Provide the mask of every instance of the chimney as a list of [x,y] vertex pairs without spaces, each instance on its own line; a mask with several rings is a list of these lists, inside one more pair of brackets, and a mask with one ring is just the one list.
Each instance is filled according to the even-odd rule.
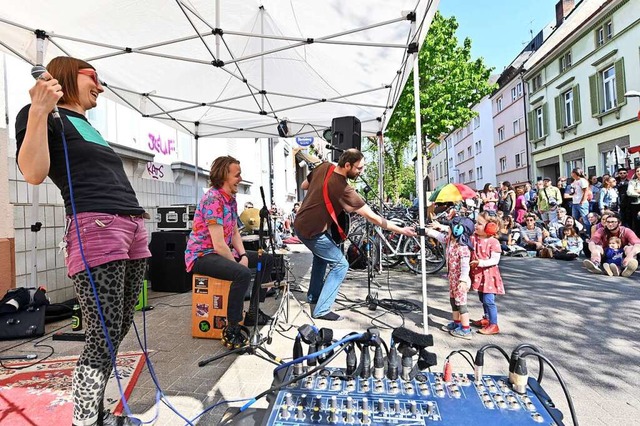
[[575,0],[559,0],[556,6],[556,29],[562,24],[564,20],[570,12],[574,9],[575,5]]

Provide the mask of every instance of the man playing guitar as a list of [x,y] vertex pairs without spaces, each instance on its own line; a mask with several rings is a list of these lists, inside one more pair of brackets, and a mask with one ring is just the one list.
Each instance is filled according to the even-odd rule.
[[[355,212],[370,222],[385,229],[411,237],[417,234],[412,227],[401,228],[374,213],[365,202],[348,183],[346,179],[356,179],[364,170],[364,156],[358,149],[348,149],[342,153],[336,166],[330,163],[324,163],[314,168],[302,185],[302,189],[308,191],[297,214],[294,224],[296,235],[314,255],[309,289],[307,299],[311,306],[311,313],[314,318],[332,321],[342,320],[341,316],[330,310],[337,296],[339,288],[347,273],[349,265],[341,250],[330,234],[330,227],[336,222],[339,215],[344,212],[348,213]],[[327,265],[330,269],[325,279]],[[333,209],[333,216],[329,211]]]

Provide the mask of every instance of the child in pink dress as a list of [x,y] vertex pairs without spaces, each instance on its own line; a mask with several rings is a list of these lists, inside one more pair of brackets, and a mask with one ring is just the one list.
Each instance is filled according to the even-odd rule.
[[446,245],[446,254],[448,269],[449,290],[450,302],[452,309],[452,321],[442,327],[443,330],[449,332],[452,336],[471,340],[472,335],[469,320],[469,316],[467,304],[467,294],[471,285],[469,273],[471,253],[471,236],[474,230],[473,221],[465,217],[456,216],[449,221],[446,227],[435,222],[432,229],[428,229],[426,233],[429,237],[434,238]]
[[497,309],[495,302],[495,296],[505,294],[503,282],[498,268],[501,252],[499,241],[494,236],[499,228],[496,217],[489,216],[486,212],[479,215],[475,225],[475,233],[472,237],[473,248],[472,259],[470,263],[471,271],[472,288],[478,291],[479,298],[483,305],[484,315],[481,320],[472,321],[472,325],[480,327],[479,333],[489,335],[499,333]]

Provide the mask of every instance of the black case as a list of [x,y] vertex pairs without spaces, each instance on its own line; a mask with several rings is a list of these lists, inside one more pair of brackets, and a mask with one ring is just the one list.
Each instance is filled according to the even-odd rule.
[[0,315],[0,340],[21,339],[43,336],[45,332],[45,306],[41,306],[36,308],[30,308],[12,313],[7,313]]
[[195,205],[177,205],[175,206],[169,206],[157,207],[157,224],[158,230],[182,230],[189,231],[192,229],[193,219],[195,211]]

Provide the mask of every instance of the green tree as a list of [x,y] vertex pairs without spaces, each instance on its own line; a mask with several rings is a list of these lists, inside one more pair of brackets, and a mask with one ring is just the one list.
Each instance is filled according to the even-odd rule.
[[[446,18],[437,12],[419,53],[420,109],[424,150],[424,140],[437,140],[439,136],[466,125],[476,115],[470,108],[491,92],[496,87],[488,82],[492,69],[486,66],[482,58],[471,60],[471,40],[466,37],[460,47],[455,35],[458,25],[455,17]],[[415,135],[414,91],[413,76],[410,75],[388,125],[386,136],[392,141],[399,144],[406,143]]]
[[[476,115],[470,108],[492,91],[494,86],[489,84],[491,69],[485,66],[483,59],[471,60],[471,42],[467,37],[460,46],[455,35],[458,25],[455,17],[445,18],[438,12],[435,16],[419,53],[420,91],[422,134],[422,151],[426,148],[425,140],[438,140],[438,136],[465,125]],[[415,145],[415,118],[413,77],[411,74],[391,118],[385,134],[384,172],[385,196],[390,196],[394,201],[403,198],[409,199],[416,191],[414,164],[407,160],[411,149],[410,145]],[[377,182],[378,172],[378,150],[376,140],[372,140],[364,144],[369,160],[365,175],[370,182]]]

